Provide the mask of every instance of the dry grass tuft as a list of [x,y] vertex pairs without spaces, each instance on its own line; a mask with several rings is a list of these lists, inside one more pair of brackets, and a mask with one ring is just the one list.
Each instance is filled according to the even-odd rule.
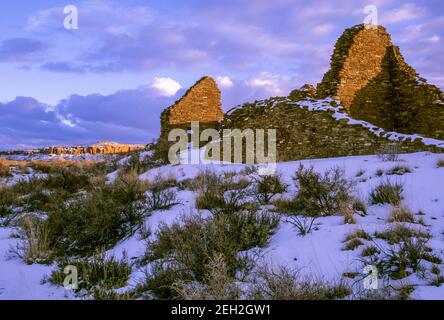
[[409,208],[403,204],[401,203],[400,205],[392,207],[390,211],[390,214],[388,220],[390,222],[401,222],[414,223],[415,221],[413,214]]

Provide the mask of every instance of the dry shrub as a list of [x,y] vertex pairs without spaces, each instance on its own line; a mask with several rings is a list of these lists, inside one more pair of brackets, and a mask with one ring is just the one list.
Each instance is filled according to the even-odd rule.
[[17,248],[12,249],[12,252],[21,258],[26,264],[40,263],[44,263],[48,262],[51,254],[49,235],[49,231],[47,225],[41,219],[31,216],[26,216],[20,220],[19,224],[20,230],[19,235],[22,241],[22,242],[18,244]]
[[306,170],[302,164],[297,171],[294,179],[298,187],[298,192],[294,200],[296,207],[300,213],[313,216],[326,216],[338,214],[340,210],[341,205],[350,203],[353,199],[350,194],[354,187],[354,183],[346,179],[344,175],[344,171],[338,167],[333,168],[328,170],[322,175],[314,171],[313,167]]
[[388,180],[383,181],[371,192],[370,197],[371,204],[391,204],[396,206],[400,204],[402,197],[403,188],[402,184]]
[[438,159],[436,163],[436,166],[439,168],[443,168],[444,166],[444,159]]
[[356,224],[356,220],[354,216],[355,211],[353,209],[352,205],[346,204],[348,203],[344,203],[340,205],[339,210],[341,214],[344,218],[344,224]]
[[398,161],[399,159],[399,155],[401,151],[401,143],[399,142],[392,142],[394,143],[387,144],[380,148],[378,155],[378,158],[382,160],[383,161]]
[[413,214],[409,208],[403,204],[401,203],[400,205],[392,207],[390,211],[390,214],[388,220],[390,222],[401,222],[414,223],[415,221]]
[[219,174],[210,169],[206,169],[200,173],[189,184],[190,189],[196,193],[196,208],[209,210],[214,214],[234,212],[239,211],[245,208],[245,199],[249,196],[250,192],[248,189],[250,182],[244,178],[237,176],[235,172],[231,172]]
[[209,260],[206,268],[207,270],[204,283],[198,283],[191,281],[185,281],[181,280],[174,283],[172,286],[173,291],[176,292],[178,299],[193,300],[231,300],[240,299],[241,291],[237,283],[235,278],[230,274],[229,269],[222,254],[217,254]]
[[335,283],[309,277],[305,277],[300,274],[298,270],[290,269],[284,266],[272,267],[265,265],[259,267],[254,274],[253,281],[247,292],[247,298],[257,300],[332,300],[345,298],[351,293],[350,289],[342,282]]
[[34,160],[29,162],[29,165],[36,171],[44,173],[53,173],[59,171],[60,169],[67,168],[78,170],[89,170],[95,167],[97,165],[105,162],[102,160],[92,160],[88,159],[84,160],[66,160],[62,158],[58,158],[55,160],[48,161]]

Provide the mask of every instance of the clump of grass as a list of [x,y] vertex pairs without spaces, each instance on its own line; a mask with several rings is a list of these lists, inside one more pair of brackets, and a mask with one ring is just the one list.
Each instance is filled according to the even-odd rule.
[[347,235],[344,241],[345,242],[356,239],[361,239],[369,241],[373,240],[372,239],[372,238],[367,232],[362,229],[360,229],[352,232]]
[[363,216],[367,215],[367,207],[365,202],[359,199],[355,198],[354,197],[352,204],[352,208],[354,212],[359,214],[359,215]]
[[363,169],[362,169],[358,170],[358,172],[356,173],[356,177],[360,177],[364,175],[365,174],[365,170]]
[[360,239],[356,238],[346,242],[346,243],[343,249],[345,251],[350,251],[354,250],[360,246],[364,244]]
[[411,211],[408,207],[402,204],[400,204],[400,205],[392,207],[390,211],[390,214],[388,220],[390,222],[398,222],[415,223],[415,219],[412,212]]
[[384,174],[384,170],[382,169],[377,169],[376,173],[374,174],[378,177],[382,177]]
[[401,143],[399,142],[392,142],[394,143],[387,144],[380,148],[378,155],[378,158],[382,160],[383,161],[397,161],[399,160],[399,156],[401,149]]
[[386,180],[377,185],[375,189],[371,192],[370,197],[370,201],[372,205],[379,204],[391,204],[395,206],[399,205],[401,203],[402,197],[403,188],[402,184],[395,182],[391,182],[390,180]]
[[58,262],[59,269],[52,272],[49,281],[53,284],[64,285],[66,275],[64,271],[66,266],[71,266],[76,267],[78,279],[78,285],[74,292],[79,293],[85,291],[87,295],[93,294],[96,299],[103,299],[107,296],[119,296],[110,290],[121,288],[125,286],[131,273],[131,267],[125,254],[120,260],[112,256],[108,257],[103,253],[95,253],[91,258],[77,259],[69,259]]
[[354,216],[355,211],[354,211],[352,206],[351,205],[343,204],[340,207],[340,212],[344,218],[344,224],[356,224],[356,220]]
[[430,271],[433,276],[432,280],[430,281],[430,285],[436,286],[437,287],[442,286],[440,285],[444,283],[444,277],[442,274],[441,270],[438,266],[434,265],[433,265],[430,270]]
[[444,159],[438,159],[436,163],[436,166],[439,168],[443,168],[444,166]]
[[400,243],[405,239],[413,237],[420,238],[428,241],[431,237],[431,234],[428,232],[420,229],[416,229],[410,228],[402,224],[394,224],[387,230],[383,232],[375,232],[375,238],[386,240],[391,245]]
[[329,300],[343,299],[348,296],[351,292],[350,288],[342,281],[338,281],[337,283],[324,281],[325,280],[300,275],[298,270],[291,269],[283,266],[271,267],[266,265],[261,267],[254,273],[253,282],[246,294],[249,299],[260,300]]
[[387,171],[388,176],[389,175],[403,175],[407,173],[411,173],[412,172],[411,168],[402,165],[398,165]]
[[362,250],[361,255],[361,257],[367,257],[375,255],[379,253],[380,252],[378,248],[376,246],[370,245],[371,246],[367,246]]
[[172,289],[176,294],[176,298],[188,300],[236,300],[240,298],[241,294],[241,289],[238,285],[235,277],[231,274],[222,254],[217,254],[210,259],[206,267],[205,281],[202,283],[191,281],[186,281],[180,280],[172,284]]
[[20,229],[19,236],[22,241],[16,248],[11,248],[11,253],[17,255],[27,264],[40,263],[50,263],[51,251],[49,240],[49,231],[43,220],[33,216],[26,216],[20,219],[19,225]]

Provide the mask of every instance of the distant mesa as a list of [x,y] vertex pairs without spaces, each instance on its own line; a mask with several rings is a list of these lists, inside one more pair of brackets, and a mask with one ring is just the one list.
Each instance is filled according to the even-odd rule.
[[49,153],[53,155],[60,155],[65,154],[70,155],[93,154],[113,154],[126,153],[136,151],[140,151],[145,149],[145,145],[124,144],[120,144],[116,142],[103,141],[89,146],[76,146],[72,147],[62,146],[54,146],[50,148]]
[[322,81],[317,87],[317,94],[319,98],[332,97],[339,100],[353,118],[364,120],[390,131],[414,134],[421,134],[433,138],[444,139],[444,96],[440,89],[433,85],[427,84],[426,80],[419,77],[416,71],[406,63],[398,47],[393,45],[390,36],[384,27],[366,28],[363,24],[345,30],[337,42],[332,56],[330,69],[324,76]]

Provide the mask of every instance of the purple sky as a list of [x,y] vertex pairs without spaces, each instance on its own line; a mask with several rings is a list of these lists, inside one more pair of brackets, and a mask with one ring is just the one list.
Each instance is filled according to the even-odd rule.
[[[143,0],[109,1],[16,0],[0,5],[0,149],[13,149],[56,144],[84,144],[106,139],[129,143],[145,143],[158,136],[160,111],[179,97],[190,86],[203,75],[209,75],[218,80],[222,92],[224,109],[255,99],[286,94],[305,83],[318,83],[329,66],[329,60],[335,42],[345,28],[364,22],[364,6],[377,5],[380,24],[385,25],[408,62],[431,83],[444,87],[444,3],[440,0],[406,2],[395,0],[358,1],[354,0],[325,1],[321,0],[305,1],[288,0],[158,1]],[[62,24],[66,16],[63,12],[64,5],[75,5],[79,11],[79,30],[66,30]]]

